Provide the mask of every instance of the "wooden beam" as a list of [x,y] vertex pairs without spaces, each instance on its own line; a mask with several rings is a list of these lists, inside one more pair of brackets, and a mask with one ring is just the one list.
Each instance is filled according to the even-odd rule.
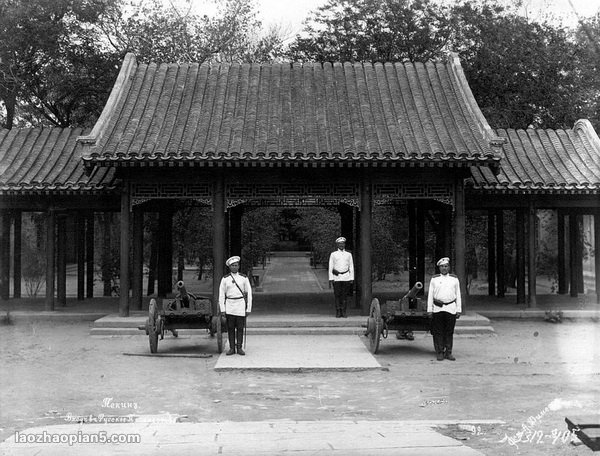
[[131,308],[134,310],[142,310],[143,280],[143,241],[144,213],[142,207],[136,204],[133,209],[133,223],[132,270],[132,289]]
[[11,215],[9,210],[1,210],[0,213],[0,299],[5,300],[9,300],[10,290],[10,242],[11,220]]
[[361,311],[363,315],[367,315],[371,304],[372,296],[372,260],[371,256],[372,252],[371,244],[372,226],[372,188],[371,175],[368,170],[364,170],[361,177],[360,194],[361,213],[360,214],[360,242],[361,274],[360,278],[361,286]]
[[462,309],[463,313],[467,313],[467,291],[466,287],[467,283],[465,254],[466,244],[466,231],[465,200],[463,178],[457,178],[455,186],[455,219],[454,242],[454,249],[455,255],[454,264],[455,272],[458,277],[460,283],[461,293],[463,300]]
[[120,232],[120,279],[119,284],[120,288],[119,305],[119,317],[128,317],[130,309],[129,305],[130,273],[130,224],[131,220],[130,211],[130,200],[129,189],[126,184],[121,194]]
[[57,304],[62,307],[66,306],[66,247],[67,243],[66,222],[66,213],[61,213],[57,215],[57,244],[56,255],[57,259],[56,263],[57,267]]
[[213,288],[213,314],[215,315],[219,312],[218,305],[219,289],[221,280],[224,274],[225,262],[225,216],[226,202],[224,176],[222,171],[218,171],[214,182],[213,203]]
[[516,210],[516,263],[517,271],[516,275],[517,279],[517,304],[526,304],[525,279],[525,259],[526,255],[525,228],[526,219],[524,209],[520,208]]
[[505,297],[506,284],[505,269],[504,235],[504,213],[501,209],[495,211],[496,227],[496,251],[497,269],[496,267],[498,285],[497,290],[497,297]]
[[495,296],[496,292],[496,267],[497,263],[496,258],[496,234],[495,215],[493,211],[488,211],[488,218],[487,227],[488,231],[487,236],[488,264],[487,270],[488,282],[488,296]]
[[14,232],[13,233],[13,297],[17,299],[21,298],[22,280],[22,212],[19,210],[13,212],[13,219],[14,223],[13,228]]
[[537,266],[536,268],[537,258],[536,233],[536,209],[531,200],[528,212],[527,226],[528,232],[528,291],[529,297],[528,301],[529,307],[533,308],[537,307],[536,286]]
[[570,281],[569,279],[570,295],[572,297],[578,297],[578,279],[577,274],[578,270],[577,263],[579,256],[577,252],[578,247],[579,223],[578,225],[577,215],[570,213],[569,216],[569,271]]
[[77,300],[84,300],[85,296],[85,216],[80,212],[78,212],[75,217],[76,221],[76,247],[77,269]]
[[565,226],[565,214],[563,210],[557,210],[557,244],[558,280],[558,295],[565,295],[568,291],[568,283],[567,278],[568,270],[566,258],[566,242],[565,237],[566,233]]
[[47,311],[54,311],[55,301],[55,268],[56,230],[56,213],[53,208],[49,208],[46,219],[46,286],[45,309]]

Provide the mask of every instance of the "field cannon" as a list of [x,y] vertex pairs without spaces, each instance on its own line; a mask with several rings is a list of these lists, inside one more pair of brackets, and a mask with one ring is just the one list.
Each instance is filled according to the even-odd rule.
[[222,329],[225,325],[223,316],[218,311],[213,313],[212,299],[207,296],[197,296],[187,291],[183,280],[176,283],[177,293],[173,299],[163,299],[159,307],[156,299],[152,298],[149,305],[149,313],[145,325],[139,328],[145,331],[149,337],[150,353],[156,353],[158,348],[158,339],[164,339],[164,331],[171,331],[176,338],[178,329],[207,329],[212,337],[216,335],[218,353],[221,353],[223,348]]
[[427,312],[427,304],[425,300],[417,297],[423,288],[422,282],[416,282],[414,286],[399,300],[389,300],[381,305],[376,297],[372,300],[367,321],[367,329],[365,334],[369,339],[370,350],[374,355],[378,351],[381,339],[387,337],[390,330],[397,331],[398,336],[404,333],[415,331],[430,331],[431,319]]

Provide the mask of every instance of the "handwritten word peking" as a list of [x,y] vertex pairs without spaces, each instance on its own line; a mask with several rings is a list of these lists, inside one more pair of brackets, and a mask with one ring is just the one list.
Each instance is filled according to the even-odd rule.
[[121,409],[136,409],[139,407],[138,406],[137,402],[114,402],[112,397],[107,397],[103,399],[102,404],[102,408]]

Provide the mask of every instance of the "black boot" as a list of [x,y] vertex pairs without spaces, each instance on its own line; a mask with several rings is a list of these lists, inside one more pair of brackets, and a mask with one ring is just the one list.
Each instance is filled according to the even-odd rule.
[[452,354],[452,350],[446,347],[446,352],[445,350],[444,358],[451,361],[455,361],[456,359]]
[[242,346],[238,346],[237,349],[237,354],[240,355],[244,356],[245,355],[245,351],[243,350]]
[[234,348],[230,348],[226,353],[227,357],[228,356],[235,354],[235,350]]

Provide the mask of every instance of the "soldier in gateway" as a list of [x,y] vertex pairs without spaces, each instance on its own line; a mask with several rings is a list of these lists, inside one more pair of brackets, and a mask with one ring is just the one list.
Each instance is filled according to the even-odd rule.
[[336,318],[347,318],[347,299],[352,289],[354,278],[354,271],[352,254],[344,249],[346,240],[343,236],[336,239],[337,250],[330,254],[328,274],[330,284],[333,284],[336,312]]
[[434,346],[436,352],[437,360],[441,361],[445,359],[454,361],[455,357],[452,355],[453,337],[456,319],[460,318],[461,310],[461,297],[459,280],[455,275],[449,274],[450,268],[450,262],[449,258],[445,257],[436,262],[441,273],[432,277],[429,286],[427,302],[427,313],[432,314],[431,331],[433,336]]
[[251,312],[252,306],[252,289],[248,278],[243,274],[239,273],[240,261],[240,256],[233,256],[226,261],[226,265],[230,268],[230,273],[223,277],[220,284],[219,293],[219,305],[221,312],[226,315],[227,326],[229,345],[229,349],[226,355],[232,355],[236,353],[240,355],[246,355],[243,346],[244,330],[246,322],[246,316]]

